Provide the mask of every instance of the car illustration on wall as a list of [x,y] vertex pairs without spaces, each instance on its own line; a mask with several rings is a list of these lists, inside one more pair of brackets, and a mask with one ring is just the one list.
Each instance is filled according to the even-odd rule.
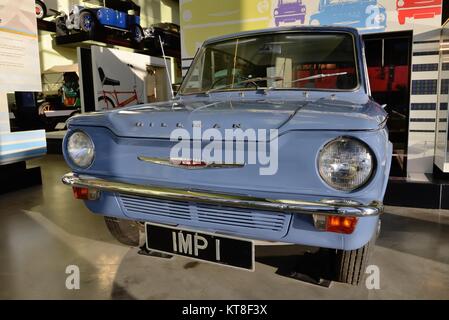
[[[94,2],[101,5],[98,7],[90,7],[79,5],[74,5],[68,15],[62,15],[57,23],[58,28],[62,30],[62,34],[68,34],[74,31],[79,31],[88,33],[93,37],[102,32],[118,33],[125,37],[129,38],[136,43],[140,43],[144,38],[143,28],[140,25],[140,7],[136,5],[133,1],[127,0],[104,0]],[[61,30],[58,31],[61,35]]]
[[310,16],[310,24],[315,26],[322,25],[341,25],[354,27],[365,32],[373,31],[378,32],[383,31],[386,27],[386,11],[384,7],[379,4],[377,0],[320,0],[319,3],[318,12]]
[[298,21],[303,25],[305,21],[306,7],[301,0],[278,0],[278,4],[273,13],[274,17],[275,26],[279,26],[281,22],[285,23]]
[[442,0],[397,0],[396,4],[398,15],[398,22],[402,25],[406,23],[406,18],[421,19],[433,18],[437,15],[441,15],[442,11]]
[[[63,176],[63,183],[73,188],[75,198],[83,200],[92,212],[103,216],[111,233],[123,244],[140,247],[149,254],[160,253],[182,256],[225,266],[255,270],[254,240],[304,245],[322,248],[331,255],[323,263],[336,273],[335,280],[355,285],[361,283],[370,253],[380,229],[380,216],[383,210],[382,203],[389,177],[392,149],[386,126],[387,114],[381,106],[372,100],[363,52],[363,40],[356,29],[330,26],[326,27],[297,26],[248,31],[205,40],[188,72],[176,97],[168,101],[140,105],[71,117],[63,144],[64,158],[73,171]],[[279,166],[267,168],[267,162],[254,162],[248,158],[257,153],[252,145],[257,142],[259,150],[270,150]],[[178,152],[181,143],[188,149]]]

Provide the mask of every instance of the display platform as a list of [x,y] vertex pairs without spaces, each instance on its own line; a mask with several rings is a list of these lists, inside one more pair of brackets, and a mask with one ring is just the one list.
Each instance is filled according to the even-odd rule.
[[28,187],[36,186],[42,184],[41,172],[41,168],[37,167],[27,168],[25,161],[21,161],[17,162],[4,165],[0,165],[0,194],[17,190]]
[[[133,43],[132,41],[125,38],[120,38],[110,34],[100,34],[92,36],[85,32],[79,32],[68,35],[64,35],[56,36],[54,39],[55,44],[59,46],[71,47],[75,48],[80,47],[91,47],[92,45],[103,46],[105,44],[111,46],[121,46],[135,49],[137,53],[153,56],[162,56],[162,51],[158,39],[150,38],[146,39],[140,44]],[[168,40],[162,39],[162,42],[171,40],[170,45],[164,46],[164,51],[166,56],[181,59],[180,40],[173,37]]]
[[37,26],[39,30],[42,30],[50,32],[56,32],[56,25],[54,21],[49,21],[41,19],[37,19]]
[[61,130],[59,131],[47,132],[46,134],[47,148],[47,153],[50,154],[62,154],[62,142],[67,130]]
[[31,131],[25,131],[6,133],[0,134],[0,166],[22,161],[42,156],[46,154],[46,147],[45,130],[33,130]]
[[40,167],[27,168],[26,164],[26,160],[42,156],[46,154],[45,130],[28,131],[7,133],[0,134],[0,194],[28,187],[42,184]]
[[430,174],[424,174],[419,178],[404,178],[390,177],[384,200],[385,205],[410,207],[436,209],[449,209],[449,179],[437,179]]
[[142,46],[134,45],[131,41],[124,38],[120,38],[109,35],[99,34],[95,36],[92,36],[85,32],[77,32],[72,34],[66,35],[62,35],[56,36],[54,40],[56,45],[74,47],[89,47],[92,45],[97,45],[101,43],[112,45],[124,46],[136,49],[142,49]]

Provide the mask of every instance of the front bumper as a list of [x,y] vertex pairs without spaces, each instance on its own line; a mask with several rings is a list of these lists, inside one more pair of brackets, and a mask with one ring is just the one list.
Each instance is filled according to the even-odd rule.
[[62,181],[65,185],[76,187],[82,187],[96,189],[101,191],[162,199],[166,200],[185,201],[258,210],[291,213],[331,215],[339,215],[355,217],[368,217],[377,216],[384,211],[381,202],[373,202],[368,205],[364,205],[357,202],[345,199],[323,199],[319,201],[310,201],[279,199],[261,198],[242,195],[225,194],[206,191],[201,191],[185,189],[160,187],[161,186],[131,184],[103,179],[85,175],[78,175],[73,173],[69,173],[63,176]]

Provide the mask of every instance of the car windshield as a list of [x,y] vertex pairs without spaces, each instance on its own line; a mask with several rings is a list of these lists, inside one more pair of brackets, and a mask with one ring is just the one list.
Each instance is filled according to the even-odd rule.
[[214,91],[255,90],[259,88],[280,89],[335,90],[352,90],[358,86],[358,80],[353,36],[348,33],[312,33],[308,32],[296,33],[284,33],[257,35],[227,40],[213,43],[201,48],[180,89],[180,94],[208,93]]

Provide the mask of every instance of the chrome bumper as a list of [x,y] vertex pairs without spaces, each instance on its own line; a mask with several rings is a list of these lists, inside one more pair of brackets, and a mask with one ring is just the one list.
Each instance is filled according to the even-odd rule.
[[69,173],[63,176],[62,181],[65,185],[76,187],[86,187],[109,192],[178,201],[188,201],[242,208],[267,211],[309,214],[336,215],[352,216],[359,217],[379,215],[383,210],[382,204],[378,202],[373,202],[369,205],[365,205],[352,201],[344,199],[340,200],[326,199],[319,201],[313,201],[291,200],[262,198],[239,195],[222,194],[218,193],[161,187],[157,186],[132,184],[106,180],[86,175],[78,175],[73,173]]

